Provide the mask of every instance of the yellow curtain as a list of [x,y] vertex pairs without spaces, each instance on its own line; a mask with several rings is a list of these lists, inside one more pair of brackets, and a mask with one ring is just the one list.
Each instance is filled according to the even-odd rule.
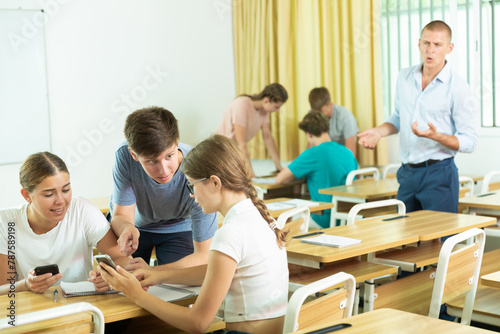
[[[280,112],[271,114],[271,128],[277,144],[281,160],[294,160],[307,146],[306,136],[298,129],[297,124],[309,110],[308,95],[310,90],[315,87],[324,86],[329,90],[334,104],[342,105],[352,111],[357,120],[360,131],[373,127],[383,122],[381,60],[379,18],[379,0],[241,0],[233,0],[233,31],[235,56],[236,88],[238,94],[252,94],[260,92],[265,85],[274,82],[282,84],[288,91],[289,99],[283,106]],[[362,165],[387,164],[387,151],[383,140],[374,152],[358,147],[358,160]],[[256,136],[248,145],[251,158],[263,159],[268,157],[261,136]]]

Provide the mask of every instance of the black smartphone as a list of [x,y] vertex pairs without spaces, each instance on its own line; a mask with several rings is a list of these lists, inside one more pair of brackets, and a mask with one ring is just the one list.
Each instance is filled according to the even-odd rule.
[[49,264],[51,265],[39,266],[35,268],[34,267],[35,275],[37,276],[42,275],[47,273],[51,273],[54,275],[58,274],[59,273],[59,269],[57,264]]
[[[105,254],[103,255],[95,255],[94,258],[99,265],[102,261],[103,262],[110,266],[114,269],[116,270],[116,266],[112,259],[111,259],[109,255]],[[103,269],[105,270],[104,267]]]

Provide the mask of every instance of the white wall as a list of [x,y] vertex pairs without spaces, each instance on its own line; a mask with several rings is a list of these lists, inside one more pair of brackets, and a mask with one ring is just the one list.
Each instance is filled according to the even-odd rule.
[[[1,0],[0,8],[44,9],[46,16],[46,38],[49,98],[51,121],[52,151],[64,159],[70,169],[73,194],[88,197],[104,197],[110,194],[112,185],[111,172],[115,148],[124,140],[122,132],[125,117],[132,111],[145,106],[156,105],[165,107],[174,113],[179,121],[181,141],[193,145],[214,132],[228,103],[235,97],[234,67],[230,0],[151,0],[145,1],[123,0],[42,0],[38,1],[16,0]],[[0,208],[24,203],[19,191],[18,173],[20,164],[0,166]]]

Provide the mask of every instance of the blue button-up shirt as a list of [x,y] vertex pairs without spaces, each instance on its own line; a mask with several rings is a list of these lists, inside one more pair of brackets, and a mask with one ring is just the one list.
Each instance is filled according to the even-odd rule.
[[426,88],[422,91],[422,64],[407,68],[400,71],[397,82],[395,100],[395,112],[386,120],[395,126],[400,133],[400,158],[403,163],[417,163],[432,159],[440,160],[455,156],[457,152],[447,148],[436,141],[426,138],[416,136],[411,130],[411,126],[414,121],[418,121],[418,130],[428,129],[427,123],[430,122],[436,126],[436,131],[443,134],[457,136],[459,143],[459,152],[469,153],[473,151],[477,144],[477,132],[475,124],[475,107],[474,98],[467,82],[453,71],[447,62],[444,67]]

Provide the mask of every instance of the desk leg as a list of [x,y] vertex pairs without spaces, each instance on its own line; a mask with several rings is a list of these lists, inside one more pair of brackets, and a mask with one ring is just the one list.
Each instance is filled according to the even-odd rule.
[[364,298],[363,313],[368,312],[373,310],[373,304],[376,297],[376,295],[374,292],[374,279],[370,279],[370,280],[365,281],[364,291]]
[[336,196],[332,196],[332,199],[333,207],[331,210],[331,216],[330,227],[335,227],[336,225],[336,221],[338,213],[338,201]]
[[353,309],[352,315],[356,315],[359,313],[360,293],[360,286],[358,282],[356,285],[356,289],[355,293]]

